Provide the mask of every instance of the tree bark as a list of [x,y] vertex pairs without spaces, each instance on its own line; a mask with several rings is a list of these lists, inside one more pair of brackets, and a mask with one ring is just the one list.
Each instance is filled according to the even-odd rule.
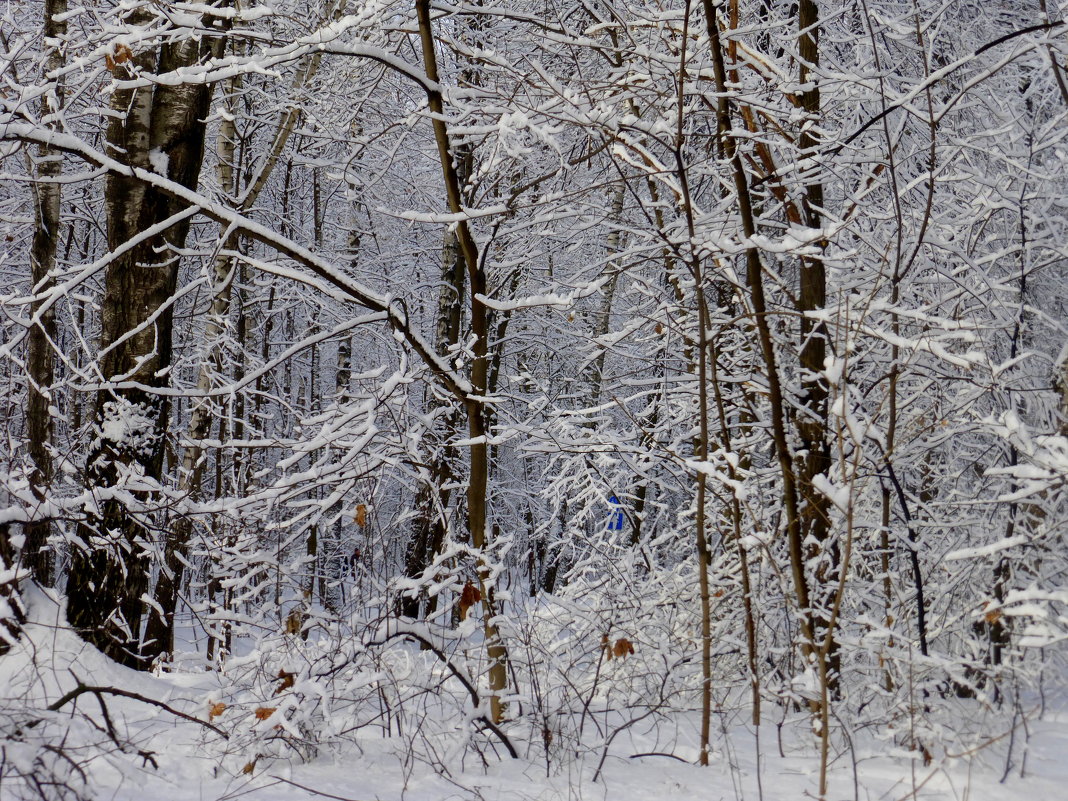
[[[35,498],[44,502],[53,477],[53,466],[51,452],[54,425],[49,408],[52,404],[51,388],[54,380],[54,358],[56,327],[54,306],[36,302],[30,306],[36,324],[31,327],[28,336],[27,372],[30,380],[27,403],[28,450],[33,466],[30,482]],[[34,185],[35,228],[30,253],[31,272],[34,294],[43,294],[55,287],[54,275],[61,223],[60,210],[62,187],[58,180],[62,172],[62,155],[47,144],[38,148],[37,181]],[[48,520],[30,522],[26,527],[22,561],[38,584],[49,586],[53,583],[54,556],[47,548],[51,527]],[[67,0],[45,0],[43,29],[45,40],[52,43],[45,64],[46,73],[58,70],[64,62],[61,42],[66,33]],[[54,117],[47,123],[51,129],[58,129],[58,116],[63,103],[64,80],[57,77],[51,95],[42,102],[41,114],[43,118]]]
[[[450,441],[457,436],[460,421],[455,410],[444,408],[431,392],[429,399],[428,416],[439,421],[435,431],[429,432],[432,452],[429,468],[430,479],[420,486],[416,500],[416,514],[405,557],[405,576],[413,579],[422,574],[442,545],[446,531],[444,516],[450,500],[450,491],[445,487],[456,475],[447,451]],[[442,273],[438,298],[435,337],[435,347],[438,355],[445,356],[460,342],[465,275],[465,262],[455,234],[451,231],[445,231],[443,247]],[[414,618],[420,615],[420,598],[406,595],[400,602],[400,614]],[[471,156],[469,152],[458,160],[458,168],[463,172],[457,178],[463,182],[469,174]]]
[[[799,508],[802,540],[807,543],[805,560],[816,563],[814,602],[817,606],[811,612],[816,642],[822,640],[827,621],[827,605],[841,567],[837,546],[830,542],[830,501],[815,485],[814,480],[819,476],[829,477],[831,465],[830,447],[827,436],[828,388],[824,374],[828,332],[825,324],[812,316],[826,306],[826,272],[822,254],[801,257],[799,282],[801,399],[794,423],[800,442],[800,452],[796,459],[802,503]],[[799,160],[819,164],[820,141],[814,133],[821,118],[819,76],[813,71],[820,64],[818,6],[814,0],[798,0],[799,56],[799,81],[805,88],[799,97],[805,114],[798,137]],[[805,224],[812,229],[822,228],[823,186],[818,175],[806,179],[802,204]],[[832,637],[827,676],[833,687],[837,686],[839,656],[836,639]],[[826,239],[817,240],[821,250],[826,247]]]
[[[487,527],[487,501],[489,466],[487,435],[483,405],[488,382],[488,334],[489,310],[480,298],[487,295],[487,278],[478,254],[478,249],[466,220],[461,217],[455,225],[457,239],[467,273],[470,290],[469,320],[473,339],[470,378],[472,389],[463,402],[468,424],[470,466],[467,493],[468,521],[472,544],[480,553],[488,546]],[[507,651],[495,620],[496,614],[493,588],[485,583],[490,569],[481,557],[476,567],[483,605],[492,722],[497,723],[503,719],[504,706],[501,696],[507,684]],[[444,102],[439,90],[428,91],[428,103],[446,191],[448,209],[453,214],[462,215],[462,188],[453,159],[454,155],[444,115]],[[416,11],[425,73],[436,85],[439,79],[429,0],[416,0]]]
[[[153,390],[167,385],[171,360],[173,311],[168,304],[176,288],[179,262],[176,253],[184,244],[191,214],[186,204],[130,176],[109,174],[106,189],[107,246],[115,254],[106,271],[102,302],[100,375],[105,384],[95,400],[95,438],[87,461],[85,481],[92,488],[109,488],[132,483],[137,500],[148,501],[150,488],[161,476],[169,403]],[[68,620],[88,641],[119,662],[134,667],[146,667],[139,645],[143,597],[148,587],[147,559],[155,549],[144,523],[119,500],[106,499],[79,527],[68,580]],[[113,93],[106,141],[113,157],[131,166],[165,171],[168,178],[188,188],[196,187],[201,167],[211,88],[205,85],[162,85],[119,89]],[[166,73],[190,66],[211,54],[216,41],[187,39],[133,54],[129,59],[145,73]],[[134,27],[151,24],[154,14],[142,7],[127,13],[125,21]],[[133,74],[125,64],[115,64],[116,78],[129,79]]]

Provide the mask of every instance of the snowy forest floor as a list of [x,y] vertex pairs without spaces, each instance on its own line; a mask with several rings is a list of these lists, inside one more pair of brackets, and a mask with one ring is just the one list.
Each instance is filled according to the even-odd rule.
[[[404,736],[367,735],[348,749],[306,760],[266,760],[247,776],[225,759],[225,742],[202,726],[139,700],[104,694],[102,705],[89,693],[53,713],[44,727],[59,733],[69,779],[81,797],[122,801],[298,801],[328,798],[358,801],[526,800],[609,801],[756,799],[775,801],[816,797],[819,752],[806,715],[793,713],[779,726],[774,720],[759,729],[760,744],[741,712],[719,714],[711,765],[704,769],[688,762],[696,757],[697,713],[679,715],[671,731],[635,726],[613,741],[595,782],[601,755],[560,760],[549,769],[536,758],[482,762],[477,755],[442,755],[437,770],[423,758],[414,758]],[[971,754],[937,760],[925,766],[917,753],[896,749],[874,736],[855,736],[852,749],[840,749],[831,771],[829,799],[949,799],[980,801],[987,799],[1061,799],[1068,789],[1068,697],[1062,690],[1047,694],[1044,711],[1015,724],[1007,713],[987,745]],[[0,800],[35,797],[16,775],[32,775],[36,745],[25,733],[38,725],[25,722],[79,684],[103,686],[154,699],[203,721],[221,683],[217,673],[201,670],[153,675],[118,666],[84,643],[60,622],[60,605],[39,592],[31,598],[31,618],[17,647],[0,661],[0,720],[3,724],[3,770],[0,774]],[[100,746],[109,724],[101,712],[102,706],[125,752]],[[768,716],[782,715],[781,709],[771,708]]]

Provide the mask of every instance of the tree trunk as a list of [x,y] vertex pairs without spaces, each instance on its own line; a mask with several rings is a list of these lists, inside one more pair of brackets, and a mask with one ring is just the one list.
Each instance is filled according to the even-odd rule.
[[[36,323],[28,333],[27,373],[30,378],[27,405],[27,429],[29,454],[34,466],[30,481],[33,492],[38,501],[44,501],[53,477],[52,455],[53,421],[49,410],[54,373],[54,356],[56,329],[54,305],[35,302],[30,307]],[[62,172],[62,156],[47,144],[38,149],[37,181],[34,185],[35,228],[30,256],[34,294],[45,293],[54,287],[54,276],[60,229],[60,209],[62,186],[57,180]],[[22,561],[38,584],[49,586],[53,583],[54,556],[47,548],[51,527],[47,519],[26,524]],[[64,58],[58,42],[66,35],[67,0],[44,0],[44,38],[57,44],[50,49],[45,65],[46,72],[54,72],[63,65]],[[64,83],[61,77],[56,80],[52,96],[42,102],[41,117],[59,112],[63,102]],[[57,128],[56,123],[49,123],[49,128]]]
[[[480,552],[487,547],[487,502],[489,467],[487,435],[483,405],[483,397],[488,386],[488,307],[479,299],[487,295],[487,280],[477,247],[466,220],[461,217],[455,225],[457,239],[469,280],[470,294],[470,326],[473,338],[470,380],[472,391],[463,401],[468,424],[470,466],[467,492],[468,522],[472,544]],[[489,665],[490,715],[494,724],[503,720],[504,708],[501,696],[507,684],[507,651],[495,621],[496,607],[493,590],[486,582],[490,569],[480,556],[476,567],[483,605],[485,640]],[[462,215],[462,186],[457,173],[440,91],[428,91],[428,100],[450,214]],[[415,0],[425,73],[436,84],[439,80],[429,0]]]
[[[88,486],[101,489],[132,484],[137,500],[148,501],[150,487],[160,480],[169,403],[153,390],[167,385],[171,356],[173,310],[167,305],[177,286],[178,250],[183,247],[193,210],[129,176],[110,174],[105,188],[108,247],[114,255],[106,271],[102,302],[100,375],[105,382],[123,382],[123,386],[107,386],[96,395],[95,438],[88,456],[85,479]],[[68,580],[68,621],[90,642],[124,665],[145,667],[139,646],[143,600],[148,584],[147,558],[155,549],[142,521],[118,499],[109,498],[79,527]],[[111,156],[147,171],[165,166],[168,178],[191,189],[197,185],[203,154],[206,118],[209,110],[210,85],[159,85],[114,91],[106,140]],[[165,73],[193,65],[212,52],[210,41],[189,39],[133,54],[130,60],[145,73]],[[130,25],[149,25],[154,15],[139,7],[125,17]],[[118,79],[133,77],[125,64],[115,64]]]
[[[603,389],[603,372],[607,349],[598,345],[597,340],[605,336],[610,329],[612,308],[621,267],[617,258],[621,248],[621,234],[618,227],[611,230],[606,241],[606,251],[610,260],[607,267],[610,276],[605,288],[601,306],[596,315],[593,332],[596,355],[589,365],[587,379],[590,389],[590,406],[595,407],[599,404]],[[609,215],[610,222],[620,225],[625,195],[625,186],[621,182],[613,192]]]
[[[207,395],[214,385],[214,376],[222,369],[220,342],[226,328],[237,264],[228,256],[222,253],[214,259],[213,296],[203,339],[208,353],[202,360],[196,388],[201,397],[194,398],[187,435],[190,441],[183,451],[178,483],[179,494],[194,498],[199,492],[204,466],[202,441],[208,437],[218,408]],[[182,581],[188,541],[192,533],[192,518],[184,514],[174,516],[165,543],[162,564],[154,593],[156,613],[151,614],[146,625],[144,653],[151,660],[173,651],[174,617]],[[240,85],[240,77],[233,79],[227,98],[229,115],[221,122],[217,149],[219,160],[218,175],[223,192],[232,195],[235,190],[233,165],[236,133],[234,92]],[[234,241],[225,241],[222,246],[224,251],[233,246]]]
[[[815,487],[814,480],[819,476],[829,477],[831,461],[827,438],[828,388],[824,376],[828,332],[825,324],[813,319],[812,315],[826,306],[826,276],[823,258],[819,256],[802,256],[800,269],[799,309],[801,313],[799,362],[801,374],[800,408],[794,415],[794,424],[799,437],[801,454],[796,460],[802,502],[799,508],[802,540],[807,543],[806,560],[816,562],[814,602],[817,608],[811,609],[815,641],[822,641],[828,604],[840,567],[837,546],[827,544],[830,533],[830,500]],[[820,142],[812,133],[818,126],[821,115],[819,77],[813,74],[813,68],[819,65],[819,27],[818,8],[814,0],[799,0],[798,9],[800,83],[806,87],[800,98],[805,115],[798,138],[798,159],[818,161]],[[822,227],[823,188],[818,176],[805,184],[803,206],[805,225],[813,229]],[[837,684],[839,655],[836,642],[833,638],[827,675],[833,686]],[[826,247],[825,240],[819,239],[820,248]]]
[[[411,579],[420,576],[440,549],[446,532],[445,514],[450,500],[450,491],[444,487],[456,476],[448,452],[449,442],[457,436],[460,422],[455,410],[442,408],[442,403],[429,393],[427,416],[437,420],[439,424],[429,437],[432,450],[429,481],[423,483],[418,492],[416,502],[417,511],[405,557],[405,576]],[[447,230],[444,236],[442,274],[438,299],[435,338],[435,348],[439,355],[446,356],[461,340],[462,302],[465,285],[465,262],[455,234]],[[420,615],[420,598],[406,595],[400,602],[400,614],[414,618]],[[458,160],[459,180],[466,180],[471,162],[470,147]]]
[[[764,286],[764,270],[760,252],[754,244],[745,250],[746,276],[749,292],[749,301],[766,374],[773,443],[782,483],[783,505],[798,621],[802,639],[802,652],[807,657],[815,654],[815,641],[811,615],[810,590],[805,568],[803,528],[799,498],[800,477],[796,473],[787,432],[788,412],[780,375],[775,344],[768,318],[768,310]],[[715,81],[720,97],[718,108],[718,124],[724,153],[731,167],[739,215],[745,237],[749,242],[757,231],[746,172],[732,129],[727,79],[714,0],[703,0],[709,39],[711,45]]]

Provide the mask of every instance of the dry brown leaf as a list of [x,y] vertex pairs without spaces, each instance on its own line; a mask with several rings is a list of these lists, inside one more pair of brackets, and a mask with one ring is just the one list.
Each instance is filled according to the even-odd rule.
[[546,748],[548,748],[552,745],[553,739],[553,735],[551,729],[547,725],[543,725],[542,734],[543,742]]
[[287,689],[292,688],[295,683],[296,673],[283,670],[280,670],[277,677],[282,682],[275,691],[275,695],[279,694]]
[[460,619],[465,621],[469,609],[476,604],[480,602],[482,598],[480,590],[469,581],[463,587],[459,601]]
[[241,772],[246,775],[250,775],[253,773],[255,766],[255,761],[250,761],[244,766]]
[[612,651],[613,655],[620,658],[624,658],[628,655],[634,654],[635,650],[633,644],[626,638],[621,638],[616,641]]
[[354,521],[359,527],[367,527],[367,505],[361,503],[356,506],[354,517]]
[[209,722],[222,715],[227,708],[227,704],[220,702],[209,705]]
[[121,43],[115,45],[112,53],[105,53],[104,57],[106,66],[109,71],[114,71],[117,65],[123,64],[131,60],[133,56],[132,50],[126,45]]
[[277,707],[260,707],[255,710],[254,714],[257,720],[260,721],[266,720],[272,716],[277,711]]
[[298,608],[290,612],[285,621],[285,633],[292,635],[297,635],[301,634],[303,628],[304,616]]

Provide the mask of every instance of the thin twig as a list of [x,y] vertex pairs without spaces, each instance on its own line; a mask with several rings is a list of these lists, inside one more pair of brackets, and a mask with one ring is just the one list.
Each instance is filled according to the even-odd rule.
[[[378,646],[398,637],[408,637],[419,642],[438,657],[460,682],[468,692],[476,709],[480,708],[481,701],[477,690],[471,682],[451,661],[446,653],[427,638],[410,631],[402,631],[387,634],[382,640],[369,642],[367,646]],[[481,714],[475,719],[482,722],[503,744],[513,759],[518,759],[518,753],[508,737],[486,714]]]
[[108,694],[128,698],[160,708],[179,718],[197,723],[219,735],[224,739],[229,740],[229,734],[210,723],[176,709],[162,702],[134,692],[111,687],[86,685],[79,681],[78,686],[61,697],[47,707],[47,711],[57,711],[70,702],[86,693],[91,693],[95,695]]
[[286,779],[279,776],[270,776],[275,780],[298,788],[317,796],[333,799],[336,801],[362,801],[357,799],[335,795],[311,788],[291,780]]
[[631,759],[656,756],[670,758],[684,763],[685,764],[691,764],[688,760],[671,753],[661,752],[645,752],[641,753],[633,754],[628,757]]

